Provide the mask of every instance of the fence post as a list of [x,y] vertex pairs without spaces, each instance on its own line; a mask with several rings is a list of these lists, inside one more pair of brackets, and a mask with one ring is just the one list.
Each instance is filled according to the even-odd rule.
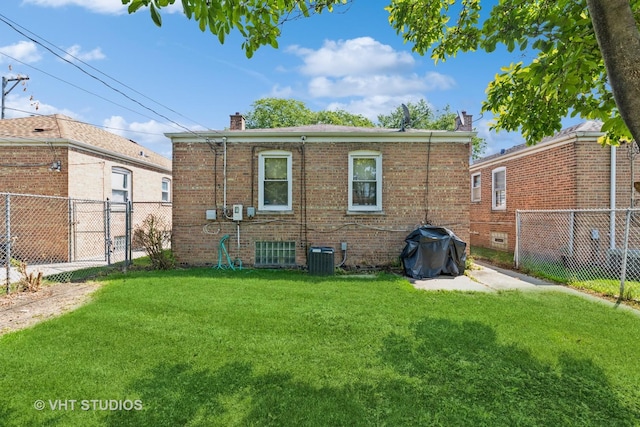
[[621,263],[621,273],[620,292],[618,300],[620,302],[623,298],[624,292],[624,288],[626,277],[626,271],[628,251],[629,241],[629,236],[631,216],[631,209],[627,209],[626,214],[625,230],[624,239],[624,246]]
[[11,239],[10,208],[10,195],[6,193],[5,198],[5,257],[6,279],[6,293],[9,294],[10,292],[10,284],[11,262]]
[[124,267],[123,272],[125,273],[127,272],[127,268],[131,261],[132,256],[131,251],[131,246],[132,234],[131,230],[132,218],[132,204],[131,200],[127,200],[126,204],[125,213],[125,254]]
[[575,211],[571,211],[570,213],[569,224],[569,236],[568,251],[567,255],[571,257],[573,257],[574,253],[575,239]]
[[111,233],[110,228],[111,206],[108,197],[105,202],[105,218],[104,222],[105,228],[105,256],[107,263],[107,265],[111,265],[111,237],[110,239]]
[[515,245],[514,258],[515,268],[517,269],[519,268],[520,248],[520,232],[521,234],[520,223],[521,219],[519,210],[516,210],[516,238]]

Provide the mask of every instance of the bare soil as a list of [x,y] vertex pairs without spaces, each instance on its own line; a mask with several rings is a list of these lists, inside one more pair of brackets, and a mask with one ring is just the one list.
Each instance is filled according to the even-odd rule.
[[102,285],[94,282],[84,283],[64,283],[48,285],[35,292],[15,292],[8,295],[0,293],[0,335],[32,326],[39,322],[47,320],[72,310],[88,302],[91,298],[91,294]]

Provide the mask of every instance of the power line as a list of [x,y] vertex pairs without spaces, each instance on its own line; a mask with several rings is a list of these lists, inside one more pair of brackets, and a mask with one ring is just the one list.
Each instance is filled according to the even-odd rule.
[[[36,34],[30,30],[1,14],[0,17],[29,33],[48,44],[54,48],[64,53],[64,55],[70,57],[106,77],[126,88],[152,102],[183,118],[184,118],[206,129],[207,127],[199,123],[192,119],[185,116],[171,108],[153,99],[133,88],[113,77],[105,73],[99,69],[66,51],[56,46],[43,37]],[[46,47],[41,44],[41,46]]]
[[[187,132],[200,137],[198,134],[152,108],[147,106],[106,82],[102,79],[92,74],[68,59],[53,51],[54,50],[15,27],[20,25],[16,24],[0,13],[0,21],[4,23],[12,29],[34,43],[42,47],[58,58],[78,69],[83,73],[92,78],[131,101],[137,104],[143,108],[168,121]],[[108,76],[106,76],[119,83],[122,84],[116,80]],[[73,55],[68,55],[76,59]],[[25,29],[25,31],[29,31],[33,35],[30,31]],[[21,25],[20,28],[24,28]],[[80,62],[85,63],[79,60]],[[102,74],[107,75],[101,72]]]

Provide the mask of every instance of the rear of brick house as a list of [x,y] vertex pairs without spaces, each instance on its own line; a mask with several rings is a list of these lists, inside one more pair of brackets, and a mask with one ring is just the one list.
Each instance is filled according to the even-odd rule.
[[[209,265],[218,263],[221,239],[226,235],[225,248],[236,264],[260,267],[299,267],[307,265],[307,255],[310,247],[333,248],[335,265],[348,267],[377,267],[398,264],[406,235],[426,222],[449,228],[465,242],[469,237],[469,198],[468,175],[470,142],[474,133],[467,129],[457,132],[348,127],[321,125],[274,129],[245,129],[243,116],[236,114],[231,116],[231,127],[227,131],[168,134],[173,144],[173,225],[172,248],[177,261],[186,265]],[[233,212],[243,217],[234,221]]]
[[[633,182],[638,180],[636,171],[640,171],[640,160],[629,150],[635,147],[625,143],[618,147],[602,146],[599,142],[601,122],[588,121],[565,129],[533,146],[519,145],[494,155],[475,161],[470,167],[471,204],[470,245],[513,252],[516,244],[516,210],[555,210],[628,208],[635,205],[638,193],[633,189]],[[554,246],[553,241],[544,244]],[[592,230],[583,230],[586,234]],[[603,238],[607,230],[603,230]]]

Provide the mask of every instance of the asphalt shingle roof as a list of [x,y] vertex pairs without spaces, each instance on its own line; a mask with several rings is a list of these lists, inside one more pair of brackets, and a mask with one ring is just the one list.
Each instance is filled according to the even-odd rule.
[[171,169],[172,164],[171,160],[140,145],[133,141],[115,134],[85,123],[79,122],[67,116],[58,114],[43,116],[33,116],[21,118],[0,120],[0,140],[11,139],[15,140],[23,139],[27,141],[60,139],[87,144],[115,154],[119,154],[161,167]]

